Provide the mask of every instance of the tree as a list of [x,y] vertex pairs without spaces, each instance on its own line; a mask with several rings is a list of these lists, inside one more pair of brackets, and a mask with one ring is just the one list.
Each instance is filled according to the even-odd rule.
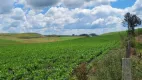
[[89,37],[89,34],[81,34],[78,36],[84,36]]
[[97,34],[93,33],[89,34],[89,35],[93,36],[97,36]]
[[134,14],[130,14],[129,12],[124,15],[124,19],[123,24],[126,24],[128,27],[128,37],[126,49],[126,57],[129,58],[130,56],[131,51],[131,47],[135,48],[133,47],[135,47],[135,42],[134,44],[135,40],[135,27],[138,27],[136,26],[141,25],[141,19],[135,15]]
[[75,36],[75,34],[72,34],[72,36]]
[[125,14],[123,23],[127,24],[128,28],[128,34],[129,36],[133,36],[134,37],[135,36],[135,32],[133,31],[135,31],[135,27],[138,27],[136,26],[141,25],[141,19],[135,15],[134,14],[130,14],[129,12]]

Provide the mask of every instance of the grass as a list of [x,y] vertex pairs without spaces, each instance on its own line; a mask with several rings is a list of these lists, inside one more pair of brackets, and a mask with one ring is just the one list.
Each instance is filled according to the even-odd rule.
[[126,51],[123,49],[115,49],[117,50],[113,50],[109,51],[109,53],[103,56],[105,57],[96,59],[94,63],[93,64],[92,70],[93,69],[95,69],[94,73],[91,69],[89,75],[90,80],[121,80],[122,76],[121,61],[124,56],[124,54],[122,54]]
[[142,70],[141,72],[142,68],[142,44],[140,43],[138,43],[136,47],[137,47],[137,55],[136,56],[132,56],[132,71],[133,77],[132,75],[133,79],[134,80],[141,80],[142,78]]
[[69,36],[71,37],[60,37],[60,41],[68,40],[79,39],[77,38],[82,38],[84,37],[74,36],[75,37]]
[[[61,80],[66,79],[70,79],[70,75],[72,74],[74,68],[76,68],[80,63],[89,61],[101,53],[105,54],[108,51],[119,45],[119,37],[117,37],[112,34],[112,35],[101,36],[95,37],[85,38],[81,38],[63,41],[48,43],[40,43],[22,44],[8,45],[8,44],[3,47],[0,47],[0,79],[5,79],[3,80],[10,79],[32,79],[36,80],[43,79],[53,80],[54,79]],[[112,37],[114,38],[109,38]]]
[[[124,58],[126,53],[125,49],[124,47],[120,47],[120,48],[117,49],[117,48],[108,52],[108,54],[103,55],[99,57],[96,58],[98,59],[95,59],[92,63],[88,64],[91,65],[91,68],[87,69],[89,70],[88,77],[89,75],[89,80],[122,80],[122,58]],[[142,78],[142,55],[141,57],[142,49],[142,44],[138,43],[137,44],[136,48],[137,50],[137,54],[135,55],[131,55],[132,65],[132,80],[141,80]],[[125,34],[127,33],[123,32],[120,32],[121,35],[125,37],[126,36]],[[139,30],[139,34],[140,36],[142,33],[140,32],[142,29],[136,30],[137,33],[138,33]],[[115,33],[111,33],[105,34],[103,35],[119,34],[116,32]],[[139,36],[138,35],[138,34],[135,35]]]
[[[97,58],[92,64],[91,70],[90,68],[89,70],[89,80],[122,80],[122,58],[124,58],[125,52],[125,50],[123,49],[115,49],[117,50],[112,50],[108,53],[110,54],[103,55],[106,57],[101,58]],[[132,80],[141,80],[142,78],[142,58],[139,58],[137,54],[137,56],[133,55],[131,56],[132,64]],[[142,51],[142,48],[141,49]]]
[[[72,79],[72,73],[74,73],[74,69],[79,67],[78,66],[85,68],[85,64],[84,64],[80,66],[80,64],[88,62],[92,61],[90,62],[94,63],[86,67],[93,69],[93,72],[91,69],[89,72],[89,79],[92,80],[121,80],[121,59],[124,55],[125,51],[124,49],[120,49],[121,45],[120,39],[121,41],[120,34],[125,37],[126,33],[124,32],[119,32],[121,33],[115,32],[117,33],[110,33],[95,37],[74,38],[66,37],[58,37],[61,41],[46,43],[41,43],[21,44],[22,43],[17,44],[17,42],[10,40],[0,40],[1,42],[0,43],[13,43],[13,45],[8,44],[4,44],[4,46],[0,46],[0,79],[4,80],[8,80],[12,79],[17,80],[21,79],[36,80],[42,79],[49,80],[67,80]],[[140,73],[141,68],[141,64],[138,64],[139,59],[136,57],[133,58],[133,73],[136,75],[133,75],[134,80],[139,79],[137,80],[141,79],[141,71]],[[77,76],[81,76],[77,71]],[[139,45],[140,50],[141,49],[141,45]],[[95,62],[92,62],[93,58]],[[80,72],[80,69],[76,70]]]
[[12,40],[10,40],[0,39],[0,46],[3,45],[11,44],[15,44],[20,43]]

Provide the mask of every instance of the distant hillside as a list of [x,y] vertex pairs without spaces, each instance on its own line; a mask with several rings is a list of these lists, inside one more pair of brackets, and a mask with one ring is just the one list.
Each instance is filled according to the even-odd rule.
[[14,41],[18,43],[20,42],[21,43],[44,43],[51,42],[62,41],[75,39],[79,38],[83,38],[78,36],[71,37],[73,36],[64,35],[62,36],[63,35],[59,36],[54,35],[56,36],[52,35],[43,35],[36,33],[1,33],[0,36],[0,46],[3,42],[3,44],[9,44],[10,42],[10,44]]
[[0,37],[13,37],[25,39],[33,38],[37,38],[44,37],[43,35],[36,33],[2,33],[1,32]]
[[[127,35],[127,31],[120,31],[116,32],[112,32],[103,34],[101,35],[109,35],[118,34],[118,33],[122,35]],[[140,29],[136,29],[135,32],[136,36],[142,34],[142,28],[138,28]]]

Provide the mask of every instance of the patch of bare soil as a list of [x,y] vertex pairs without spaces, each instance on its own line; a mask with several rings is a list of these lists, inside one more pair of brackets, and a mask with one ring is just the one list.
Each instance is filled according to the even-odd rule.
[[136,40],[137,42],[142,43],[142,35],[138,36],[137,35]]

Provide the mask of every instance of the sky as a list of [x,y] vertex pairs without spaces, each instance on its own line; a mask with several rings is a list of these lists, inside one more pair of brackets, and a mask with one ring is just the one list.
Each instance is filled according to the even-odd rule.
[[126,29],[127,28],[122,26],[123,17],[125,13],[130,12],[137,15],[142,19],[142,0],[0,0],[0,33],[25,33],[27,32],[45,34],[50,34],[64,35],[79,34],[88,33],[86,34],[93,33],[100,34],[117,31],[126,30]]
[[116,1],[111,3],[111,6],[115,8],[121,8],[122,9],[133,6],[136,1],[137,0],[118,0]]

